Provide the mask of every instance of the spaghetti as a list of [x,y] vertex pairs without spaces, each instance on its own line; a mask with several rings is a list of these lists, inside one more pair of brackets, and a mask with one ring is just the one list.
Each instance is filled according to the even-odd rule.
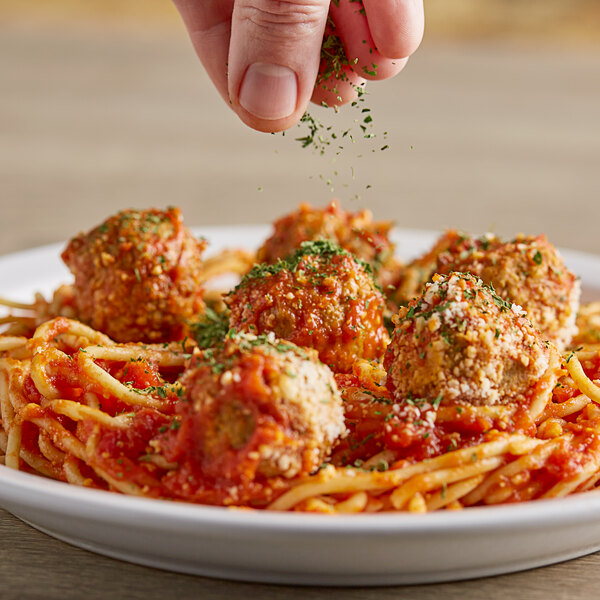
[[[357,355],[352,366],[334,374],[317,360],[307,332],[305,347],[267,334],[256,335],[232,329],[215,345],[200,347],[191,337],[158,343],[120,342],[79,320],[76,286],[61,286],[49,303],[38,295],[33,304],[1,302],[22,315],[4,318],[7,328],[0,337],[0,464],[77,485],[147,497],[281,511],[307,511],[331,514],[394,511],[424,512],[559,497],[596,488],[600,479],[600,310],[598,302],[581,308],[573,350],[561,355],[527,324],[519,308],[504,302],[470,276],[451,274],[430,284],[427,291],[400,311],[385,361]],[[250,255],[232,250],[203,264],[202,283],[226,272],[244,274],[251,267]],[[293,271],[295,286],[284,290],[287,311],[299,311],[294,290],[303,285],[302,272]],[[447,392],[457,385],[451,377],[439,388],[431,364],[459,379],[456,395]],[[335,287],[335,279],[328,270],[309,285]],[[464,333],[472,349],[459,359],[449,340],[459,347]],[[485,339],[500,353],[481,354]],[[270,293],[276,294],[275,278],[266,271]],[[495,364],[481,381],[473,373]],[[214,293],[217,312],[227,310]],[[288,266],[268,267],[275,276]],[[470,312],[458,310],[466,302]],[[479,380],[480,388],[466,385]],[[415,372],[428,361],[427,370]]]

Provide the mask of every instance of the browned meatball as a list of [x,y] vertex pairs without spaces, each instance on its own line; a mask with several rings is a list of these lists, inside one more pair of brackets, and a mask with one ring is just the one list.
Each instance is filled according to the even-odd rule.
[[390,297],[399,304],[407,302],[421,294],[426,283],[430,281],[435,273],[449,272],[451,266],[460,258],[475,252],[482,253],[503,243],[494,234],[486,234],[478,238],[463,233],[456,230],[447,230],[436,242],[432,248],[422,256],[415,259],[402,268],[396,285],[396,289]]
[[451,273],[446,276],[436,275],[420,297],[411,301],[407,307],[402,307],[395,318],[396,328],[386,354],[384,365],[388,373],[387,385],[398,399],[415,398],[440,399],[441,403],[459,400],[475,405],[491,405],[515,402],[526,404],[531,398],[540,379],[557,357],[557,351],[553,345],[545,341],[525,317],[521,308],[504,300],[473,275],[461,273]]
[[314,351],[303,349],[273,337],[230,333],[223,345],[197,354],[180,379],[185,391],[177,410],[181,419],[176,433],[169,432],[163,448],[166,458],[179,462],[179,469],[166,484],[178,495],[190,500],[219,504],[234,504],[251,500],[267,499],[272,490],[269,478],[288,479],[309,474],[318,468],[337,438],[345,432],[342,402],[332,372],[319,362]]
[[411,264],[395,296],[399,300],[409,300],[434,273],[448,273],[452,271],[469,272],[481,278],[485,284],[492,285],[500,296],[522,307],[535,327],[561,351],[567,346],[576,331],[575,321],[580,298],[580,282],[566,266],[557,250],[544,236],[520,236],[511,242],[503,243],[496,237],[489,234],[479,238],[469,237],[450,230],[438,242],[431,252]]
[[203,291],[200,283],[201,269],[201,254],[207,243],[203,240],[198,240],[184,227],[181,212],[176,208],[170,208],[165,211],[154,209],[140,211],[130,210],[118,213],[88,233],[82,234],[71,240],[62,254],[62,258],[75,277],[75,306],[79,318],[119,342],[143,341],[148,342],[160,342],[182,339],[187,333],[186,321],[204,310]]
[[547,239],[545,235],[535,236],[520,236],[513,241],[496,247],[486,252],[474,252],[461,258],[452,265],[452,270],[467,271],[478,276],[488,285],[493,285],[499,295],[521,306],[526,312],[533,325],[539,329],[545,338],[553,342],[560,351],[564,350],[577,330],[575,323],[580,299],[580,281],[565,265],[558,251]]
[[273,332],[277,337],[291,341],[300,346],[316,348],[321,360],[337,372],[349,372],[357,358],[381,359],[389,338],[383,322],[385,299],[365,267],[346,251],[328,241],[303,242],[300,249],[289,259],[272,265],[257,265],[225,299],[231,310],[230,326],[236,330],[257,333]]
[[328,240],[337,244],[358,258],[370,264],[377,280],[384,289],[395,279],[400,264],[394,257],[394,245],[388,237],[393,222],[373,222],[371,211],[365,210],[355,213],[342,210],[337,201],[332,201],[326,208],[314,208],[308,204],[301,204],[297,211],[278,219],[274,224],[274,232],[258,250],[257,261],[272,264],[291,255],[305,241]]

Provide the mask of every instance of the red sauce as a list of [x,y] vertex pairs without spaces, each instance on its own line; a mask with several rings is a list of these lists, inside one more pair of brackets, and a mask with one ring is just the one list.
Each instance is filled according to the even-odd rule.
[[[373,382],[355,375],[340,375],[335,378],[342,391],[348,436],[338,442],[333,451],[332,462],[337,465],[358,465],[384,450],[393,450],[399,460],[406,459],[417,461],[481,443],[491,431],[512,433],[519,432],[529,435],[535,435],[536,429],[525,407],[517,408],[509,421],[495,420],[469,404],[458,402],[440,407],[413,401],[395,401],[386,387],[373,386]],[[444,411],[443,420],[438,414],[433,420],[429,414]]]
[[382,356],[388,341],[388,335],[383,322],[385,300],[363,268],[349,254],[322,256],[310,255],[303,257],[294,271],[283,269],[276,273],[269,273],[244,280],[226,300],[231,309],[230,325],[238,330],[258,334],[273,332],[278,338],[290,341],[300,346],[317,349],[321,361],[337,372],[349,372],[357,358],[376,359]]

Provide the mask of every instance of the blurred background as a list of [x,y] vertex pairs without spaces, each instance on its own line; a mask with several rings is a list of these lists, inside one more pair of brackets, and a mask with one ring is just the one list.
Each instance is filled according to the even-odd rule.
[[[170,0],[0,0],[0,254],[67,238],[94,225],[121,208],[180,205],[189,225],[268,222],[305,201],[321,206],[335,195],[347,209],[371,208],[377,218],[394,220],[401,227],[440,229],[451,226],[474,232],[492,230],[502,235],[545,232],[558,245],[600,253],[600,0],[426,0],[426,39],[403,73],[393,80],[370,85],[368,103],[374,113],[376,141],[349,145],[341,156],[313,154],[293,140],[304,133],[292,131],[285,137],[260,134],[245,128],[219,98],[205,76]],[[357,116],[344,108],[339,115],[328,112],[319,116],[341,130]]]

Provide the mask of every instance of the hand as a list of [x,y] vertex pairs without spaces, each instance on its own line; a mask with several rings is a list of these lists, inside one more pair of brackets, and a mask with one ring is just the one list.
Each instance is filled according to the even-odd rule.
[[[272,132],[288,129],[300,120],[312,98],[315,103],[343,104],[355,98],[355,88],[367,79],[383,80],[396,75],[419,45],[423,34],[424,21],[422,0],[330,0],[312,0],[174,0],[187,28],[196,51],[206,70],[224,100],[229,103],[244,123],[259,131]],[[320,54],[329,11],[337,32],[351,64],[342,80],[322,82],[315,88],[320,65]]]

